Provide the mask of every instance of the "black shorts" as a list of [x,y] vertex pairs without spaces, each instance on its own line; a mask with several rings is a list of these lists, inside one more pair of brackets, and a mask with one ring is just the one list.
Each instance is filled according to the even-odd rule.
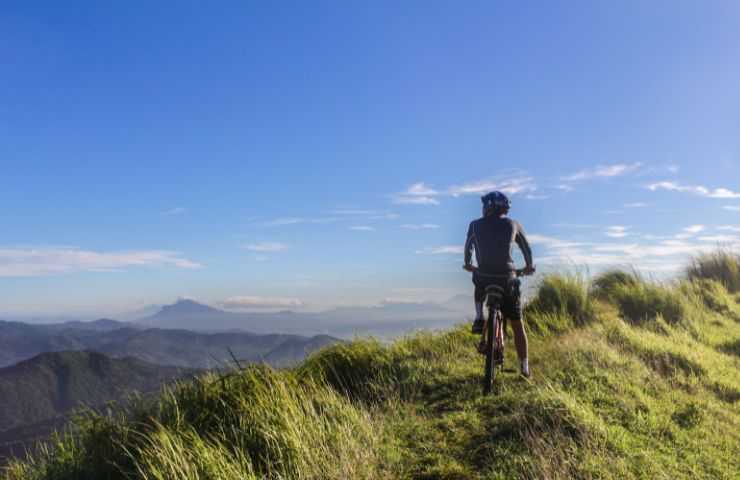
[[489,277],[475,273],[473,275],[473,282],[475,286],[475,291],[474,295],[476,303],[485,301],[485,292],[487,287],[491,285],[500,285],[504,290],[504,295],[501,306],[502,312],[505,317],[512,320],[522,320],[522,315],[520,281],[517,277],[508,279],[497,277]]

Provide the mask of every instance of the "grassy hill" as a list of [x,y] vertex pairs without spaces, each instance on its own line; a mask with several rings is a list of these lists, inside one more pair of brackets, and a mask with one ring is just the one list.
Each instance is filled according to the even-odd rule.
[[[498,379],[493,396],[480,396],[482,362],[467,326],[440,333],[419,333],[386,346],[370,339],[325,348],[294,369],[276,371],[266,367],[251,367],[225,376],[209,374],[164,391],[156,402],[139,404],[126,416],[91,416],[78,422],[76,430],[59,439],[54,449],[6,469],[4,479],[140,478],[145,479],[363,479],[650,478],[737,478],[740,467],[740,265],[737,258],[721,254],[696,260],[684,279],[664,286],[623,272],[609,272],[589,282],[574,275],[545,277],[527,309],[533,377],[529,381],[509,372]],[[507,364],[515,365],[513,348],[507,350]]]

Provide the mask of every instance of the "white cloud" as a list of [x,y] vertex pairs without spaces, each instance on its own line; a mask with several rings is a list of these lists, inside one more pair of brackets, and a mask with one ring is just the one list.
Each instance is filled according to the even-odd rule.
[[404,195],[421,196],[434,196],[440,193],[423,182],[419,182],[414,184],[410,185]]
[[684,229],[685,232],[695,234],[705,230],[705,226],[697,224],[698,225],[692,225]]
[[605,235],[613,238],[621,238],[625,237],[630,234],[626,231],[630,229],[630,227],[618,225],[613,225],[615,226],[610,226],[606,228]]
[[532,177],[517,177],[503,180],[491,179],[471,182],[463,184],[451,186],[447,191],[448,195],[457,196],[471,194],[482,194],[497,190],[510,195],[514,195],[519,193],[536,191],[537,187]]
[[258,222],[257,225],[261,226],[272,227],[303,224],[324,224],[336,222],[338,218],[332,217],[318,217],[314,218],[304,217],[282,217],[263,222]]
[[547,195],[527,194],[525,197],[526,199],[531,200],[544,200],[549,198],[549,196]]
[[418,182],[411,185],[403,192],[392,196],[393,202],[397,204],[428,205],[440,205],[440,197],[447,196],[478,195],[497,190],[510,195],[535,191],[537,187],[532,178],[524,176],[505,179],[488,179],[455,185],[442,190],[438,190],[423,182]]
[[723,207],[726,210],[736,212],[740,212],[740,205],[736,206],[732,205],[728,205]]
[[249,244],[243,246],[244,249],[255,252],[259,252],[263,253],[284,251],[288,249],[288,247],[286,244],[278,242],[263,242],[259,243]]
[[364,225],[360,225],[358,226],[353,226],[349,227],[350,230],[357,231],[375,231],[375,228],[371,226]]
[[671,181],[663,181],[647,185],[646,188],[652,191],[663,190],[694,194],[702,197],[728,199],[736,198],[740,198],[740,193],[732,191],[726,188],[721,187],[713,189],[698,185],[684,185]]
[[187,212],[187,209],[183,207],[176,207],[171,209],[164,212],[162,213],[165,215],[170,216],[179,215],[183,214]]
[[391,220],[400,218],[400,215],[396,213],[390,212],[391,213],[387,213],[376,215],[370,216],[369,218],[373,220]]
[[399,218],[399,215],[395,213],[386,211],[367,209],[338,209],[331,212],[332,215],[348,217],[365,217],[372,220],[390,220]]
[[697,237],[699,241],[706,242],[718,243],[723,244],[740,243],[740,237],[731,235],[715,235],[711,236],[703,236]]
[[[714,243],[723,243],[731,249],[740,249],[740,236],[736,237],[730,235],[699,237],[697,242],[677,239],[660,239],[652,236],[647,242],[633,241],[626,243],[578,243],[547,236],[529,235],[530,241],[545,251],[535,255],[535,262],[540,264],[585,266],[599,269],[607,267],[630,267],[649,272],[675,272],[684,266],[688,257],[697,254],[711,252],[717,248]],[[691,226],[691,230],[698,233],[698,226]],[[631,235],[632,240],[638,238]]]
[[622,206],[625,208],[644,208],[649,206],[649,204],[642,202],[635,202],[631,203],[627,203]]
[[403,224],[402,223],[401,228],[414,230],[431,229],[437,229],[441,226],[434,224],[427,223],[425,224]]
[[571,185],[563,184],[558,184],[560,185],[556,185],[555,188],[566,192],[570,192],[574,190],[574,189]]
[[410,196],[400,195],[395,197],[393,201],[397,204],[418,205],[439,205],[440,203],[437,199],[432,197],[426,196]]
[[26,277],[43,276],[84,272],[107,272],[120,271],[130,267],[147,267],[168,266],[191,269],[200,268],[200,264],[182,257],[176,252],[156,250],[142,251],[103,252],[84,250],[73,247],[49,247],[27,248],[0,247],[0,277]]
[[565,249],[585,246],[589,243],[562,240],[554,237],[536,234],[527,235],[528,241],[533,245],[541,245],[547,248],[556,249]]
[[692,225],[683,229],[683,232],[676,235],[675,234],[675,238],[680,239],[686,239],[692,237],[701,232],[705,230],[706,226],[697,224],[698,225]]
[[718,230],[725,231],[737,232],[740,233],[740,226],[726,225],[718,227]]
[[380,213],[376,210],[356,209],[339,209],[331,212],[331,214],[336,215],[359,216],[366,216],[377,215]]
[[222,306],[229,309],[272,308],[295,308],[304,306],[304,302],[297,298],[277,297],[253,296],[234,296],[228,298],[221,303]]
[[572,182],[586,180],[599,177],[612,177],[621,176],[638,170],[643,165],[640,163],[635,163],[631,164],[623,164],[601,165],[591,168],[582,170],[570,175],[561,178],[562,180]]
[[464,246],[458,245],[445,245],[447,246],[428,247],[416,251],[416,254],[432,255],[455,254],[462,254],[464,251]]

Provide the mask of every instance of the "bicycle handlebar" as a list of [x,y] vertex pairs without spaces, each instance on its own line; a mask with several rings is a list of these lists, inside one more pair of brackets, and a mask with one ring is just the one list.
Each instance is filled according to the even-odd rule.
[[[532,271],[526,274],[526,268],[520,269],[515,269],[514,273],[516,277],[520,277],[530,275],[532,275],[535,271],[534,266]],[[463,269],[472,273],[479,271],[477,267],[470,265],[464,265]],[[489,277],[495,277],[506,278],[510,277],[510,274],[480,274]]]

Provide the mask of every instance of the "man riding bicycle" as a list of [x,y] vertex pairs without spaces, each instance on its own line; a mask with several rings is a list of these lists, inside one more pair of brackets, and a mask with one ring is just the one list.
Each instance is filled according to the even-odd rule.
[[[522,314],[520,284],[511,254],[514,243],[518,245],[524,257],[526,265],[522,273],[527,275],[535,272],[531,250],[523,229],[518,222],[507,217],[511,204],[508,198],[503,193],[496,191],[481,197],[483,217],[470,223],[465,246],[464,269],[473,273],[474,292],[476,315],[472,328],[474,334],[483,333],[483,304],[488,286],[498,285],[505,289],[501,307],[503,315],[511,322],[522,375],[526,377],[530,376],[527,339],[523,324]],[[475,250],[477,268],[471,264],[472,250]]]

